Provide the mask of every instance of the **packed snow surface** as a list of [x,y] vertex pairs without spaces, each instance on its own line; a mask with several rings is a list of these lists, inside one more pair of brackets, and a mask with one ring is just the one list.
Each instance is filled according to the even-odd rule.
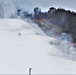
[[[55,45],[51,45],[49,44],[50,40],[53,41],[57,40],[51,37],[50,38],[43,33],[44,32],[40,30],[40,28],[33,23],[28,21],[24,21],[20,19],[0,19],[0,74],[28,74],[29,72],[28,73],[29,68],[32,68],[32,74],[67,74],[65,73],[70,74],[75,74],[76,72],[76,61],[74,61],[60,57],[55,56],[52,54],[58,54],[56,55],[60,54],[60,52],[56,46]],[[51,54],[53,55],[50,55]]]

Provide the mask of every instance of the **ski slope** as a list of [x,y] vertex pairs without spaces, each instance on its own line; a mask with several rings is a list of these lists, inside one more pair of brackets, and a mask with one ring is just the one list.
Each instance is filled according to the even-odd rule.
[[[41,30],[37,25],[33,23],[28,21],[24,21],[20,19],[0,19],[0,74],[28,74],[29,72],[28,73],[29,68],[32,68],[32,74],[76,74],[76,61],[74,61],[60,57],[54,56],[56,53],[56,55],[60,55],[61,54],[57,47],[54,45],[50,45],[49,43],[50,41],[54,41],[57,40],[51,37],[50,38],[44,34]],[[19,36],[19,33],[21,33],[21,36]],[[51,53],[52,55],[49,54]]]

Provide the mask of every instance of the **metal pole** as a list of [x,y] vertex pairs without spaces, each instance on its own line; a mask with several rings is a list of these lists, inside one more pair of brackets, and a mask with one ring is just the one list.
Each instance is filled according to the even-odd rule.
[[29,75],[31,75],[31,72],[32,68],[29,68]]

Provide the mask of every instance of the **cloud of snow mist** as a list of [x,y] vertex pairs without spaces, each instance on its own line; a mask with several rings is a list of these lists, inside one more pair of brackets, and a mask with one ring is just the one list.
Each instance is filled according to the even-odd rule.
[[[76,61],[76,47],[75,49],[73,42],[72,44],[73,39],[71,34],[65,33],[63,32],[59,35],[61,36],[54,36],[56,37],[52,36],[57,40],[54,42],[54,45],[58,48],[59,52],[60,53],[56,53],[58,54],[55,56],[57,56],[69,59]],[[53,32],[53,34],[54,34],[54,33]]]
[[[58,50],[59,50],[56,56],[59,56],[65,58],[70,59],[76,61],[76,49],[73,44],[72,41],[73,43],[73,39],[71,34],[66,33],[62,32],[58,37],[53,29],[49,30],[51,31],[47,30],[48,34],[50,34],[50,36],[49,38],[46,34],[46,32],[41,30],[41,28],[36,24],[32,21],[30,20],[26,20],[27,24],[36,32],[34,33],[40,35],[44,35],[44,38],[45,36],[48,40],[49,39],[50,44],[55,46],[57,49]],[[50,37],[55,38],[57,40],[51,40]],[[45,32],[45,33],[44,34],[44,32]],[[50,54],[51,56],[51,53]],[[55,54],[56,54],[56,53],[55,52]],[[52,55],[53,55],[53,54],[52,53]],[[59,54],[60,55],[58,55],[58,54]]]
[[15,10],[14,5],[12,0],[0,0],[0,18],[9,18],[14,14]]

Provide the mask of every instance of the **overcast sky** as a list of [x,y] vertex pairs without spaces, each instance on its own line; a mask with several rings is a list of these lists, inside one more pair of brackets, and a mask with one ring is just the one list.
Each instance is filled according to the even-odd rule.
[[26,9],[26,10],[30,11],[35,7],[39,7],[43,9],[44,10],[48,10],[50,6],[51,7],[52,6],[65,8],[66,9],[70,9],[76,11],[76,0],[13,0],[14,2],[14,4]]

